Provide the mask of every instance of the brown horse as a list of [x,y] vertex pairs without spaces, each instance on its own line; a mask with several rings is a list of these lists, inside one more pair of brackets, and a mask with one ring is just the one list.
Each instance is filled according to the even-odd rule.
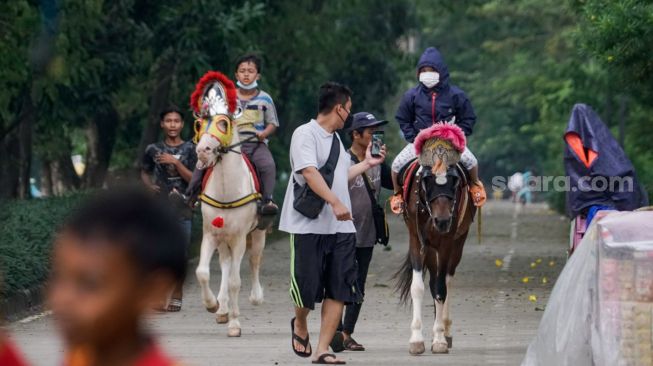
[[[409,230],[409,251],[403,266],[397,273],[397,289],[400,293],[402,302],[406,303],[410,294],[413,307],[413,318],[411,323],[410,354],[417,355],[425,351],[424,339],[422,333],[422,319],[421,312],[424,289],[424,279],[425,269],[429,272],[429,285],[435,308],[435,320],[433,330],[433,340],[431,348],[433,353],[447,353],[452,343],[450,314],[449,309],[452,278],[461,259],[464,244],[476,212],[476,208],[468,191],[468,172],[458,164],[459,156],[451,148],[451,144],[440,144],[443,140],[431,139],[424,145],[440,145],[435,148],[436,152],[431,154],[431,159],[423,159],[424,153],[407,171],[408,178],[404,186],[406,205],[404,211],[404,220]],[[424,160],[429,160],[430,166],[425,166]]]

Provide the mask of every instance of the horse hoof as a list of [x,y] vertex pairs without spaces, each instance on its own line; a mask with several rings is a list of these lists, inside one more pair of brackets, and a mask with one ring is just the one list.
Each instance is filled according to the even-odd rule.
[[258,298],[252,297],[250,296],[249,300],[252,305],[256,305],[257,306],[263,304],[263,298]]
[[434,354],[441,354],[448,353],[448,343],[446,342],[437,342],[432,344],[431,351]]
[[217,314],[216,318],[216,322],[219,324],[224,324],[228,323],[229,319],[228,314]]
[[240,337],[241,335],[241,329],[239,328],[229,328],[227,333],[228,337]]
[[412,355],[419,355],[425,352],[425,347],[424,342],[413,342],[415,343],[410,343],[409,352]]
[[207,307],[206,310],[210,313],[216,313],[219,309],[219,303],[216,303],[216,305],[211,307]]
[[216,297],[215,301],[215,305],[214,306],[206,307],[206,310],[211,313],[216,313],[219,309],[220,305]]
[[445,338],[447,342],[448,348],[452,348],[452,344],[453,338],[452,336],[445,336]]

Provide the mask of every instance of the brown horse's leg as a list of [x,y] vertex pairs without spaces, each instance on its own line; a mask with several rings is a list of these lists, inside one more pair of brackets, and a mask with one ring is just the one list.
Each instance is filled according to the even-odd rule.
[[444,317],[445,313],[444,308],[445,304],[448,299],[447,292],[447,266],[451,250],[450,248],[454,241],[445,239],[440,242],[437,258],[428,261],[431,265],[428,270],[432,273],[436,273],[436,275],[431,274],[431,291],[434,299],[435,317],[433,328],[433,340],[431,349],[433,353],[448,353],[448,343],[445,337],[445,326]]
[[456,239],[453,244],[447,270],[446,280],[447,296],[445,300],[443,310],[444,334],[446,340],[448,344],[448,348],[452,347],[453,338],[451,332],[452,323],[450,309],[453,277],[456,269],[462,258],[463,248],[468,233],[465,233]]
[[412,278],[410,284],[410,292],[413,310],[413,317],[411,323],[411,336],[409,342],[409,354],[416,355],[422,354],[425,350],[424,340],[422,332],[422,306],[424,294],[424,289],[422,257],[420,252],[421,246],[414,230],[410,230],[410,247],[409,251],[410,261],[410,265],[412,268]]

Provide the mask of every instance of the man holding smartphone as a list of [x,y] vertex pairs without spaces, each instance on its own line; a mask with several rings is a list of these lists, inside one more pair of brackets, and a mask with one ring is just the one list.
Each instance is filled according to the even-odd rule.
[[[372,204],[378,202],[381,188],[393,190],[390,167],[386,164],[382,163],[358,175],[354,179],[349,181],[349,190],[352,208],[352,214],[356,231],[357,284],[362,296],[365,297],[365,285],[374,247],[377,242],[377,238]],[[366,112],[354,113],[352,125],[346,130],[352,141],[349,151],[353,165],[364,160],[367,148],[371,144],[371,155],[373,156],[384,147],[383,136],[383,126],[389,122],[385,120],[378,120],[373,114]],[[331,343],[331,347],[335,353],[343,350],[356,351],[365,351],[364,346],[355,341],[352,336],[363,302],[346,305],[344,319]],[[375,202],[371,202],[372,196]]]

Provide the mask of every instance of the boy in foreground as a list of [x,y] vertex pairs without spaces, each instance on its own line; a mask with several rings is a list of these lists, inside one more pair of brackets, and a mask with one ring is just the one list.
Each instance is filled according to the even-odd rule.
[[184,241],[184,235],[175,214],[149,194],[139,190],[129,188],[121,191],[104,192],[92,198],[74,213],[55,238],[48,301],[66,345],[64,366],[101,366],[105,365],[154,366],[166,366],[176,364],[164,354],[144,325],[144,318],[151,306],[166,295],[167,290],[184,278],[186,267]]

